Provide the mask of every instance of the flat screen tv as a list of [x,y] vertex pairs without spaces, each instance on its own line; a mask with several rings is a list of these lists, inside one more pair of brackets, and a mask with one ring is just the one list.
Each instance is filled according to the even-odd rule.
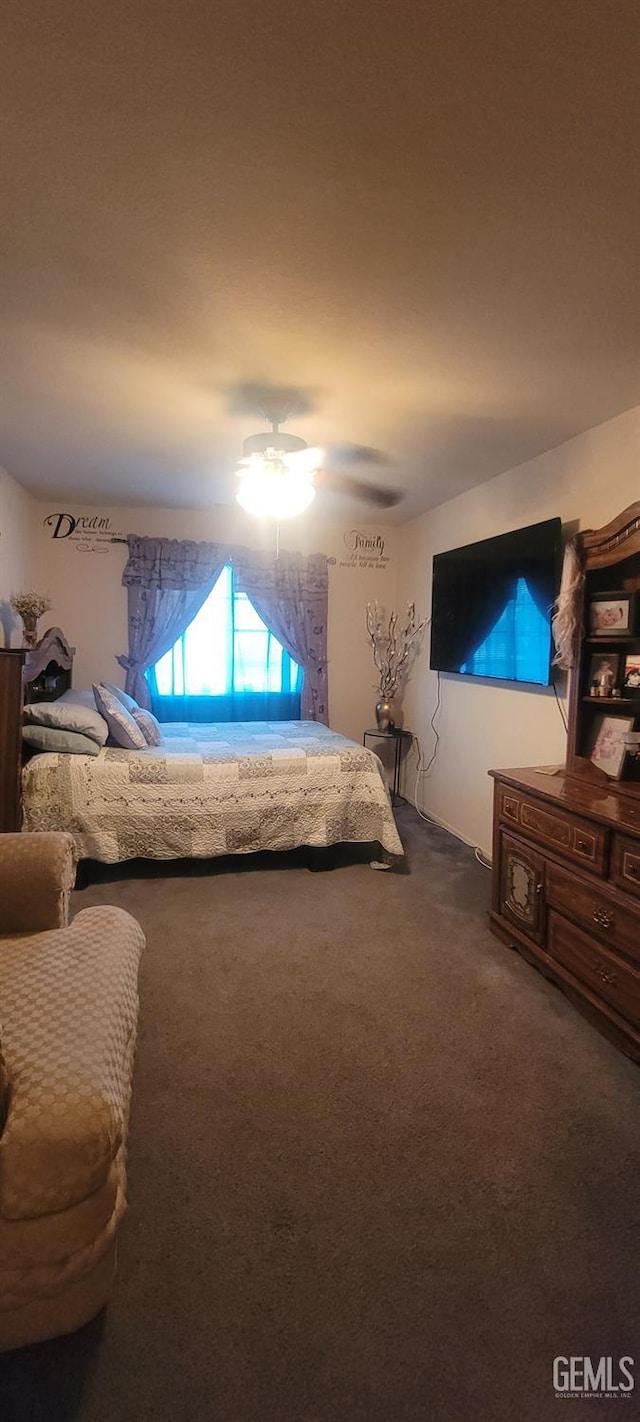
[[430,667],[451,673],[523,683],[549,685],[551,678],[551,614],[558,587],[561,557],[561,518],[554,518],[509,533],[434,555]]

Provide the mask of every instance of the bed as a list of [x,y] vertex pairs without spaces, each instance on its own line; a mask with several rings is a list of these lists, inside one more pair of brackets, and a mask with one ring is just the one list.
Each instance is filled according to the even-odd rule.
[[373,752],[315,722],[164,724],[162,745],[139,751],[105,747],[95,756],[46,753],[34,755],[22,770],[23,826],[26,831],[69,830],[73,836],[79,856],[111,864],[138,857],[161,859],[246,854],[261,850],[289,850],[303,846],[322,847],[347,843],[380,845],[385,863],[403,854],[380,761]]

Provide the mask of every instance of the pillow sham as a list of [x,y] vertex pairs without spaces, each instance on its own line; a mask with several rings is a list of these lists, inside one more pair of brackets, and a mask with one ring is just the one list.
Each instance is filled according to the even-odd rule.
[[145,708],[138,707],[132,711],[133,718],[144,734],[147,744],[151,746],[157,746],[163,743],[163,737],[160,724],[154,714]]
[[31,749],[41,752],[80,754],[96,756],[100,753],[100,745],[93,739],[87,735],[59,728],[34,724],[23,726],[23,740]]
[[117,745],[125,749],[142,750],[147,748],[147,742],[142,730],[135,722],[132,715],[122,704],[119,699],[112,694],[104,684],[94,684],[93,689],[96,706],[107,723],[109,733]]
[[79,701],[67,700],[63,697],[51,702],[28,703],[24,708],[24,718],[26,723],[44,726],[77,733],[91,738],[100,746],[106,743],[109,731],[105,718],[99,713],[94,699],[92,706]]
[[104,687],[108,691],[132,714],[138,708],[138,704],[136,700],[123,690],[109,683],[101,682],[100,686]]

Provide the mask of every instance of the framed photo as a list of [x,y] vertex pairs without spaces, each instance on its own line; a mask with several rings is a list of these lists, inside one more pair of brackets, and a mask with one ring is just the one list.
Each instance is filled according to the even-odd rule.
[[621,658],[620,653],[597,653],[592,656],[589,667],[588,688],[589,694],[593,696],[611,697],[613,692],[618,686]]
[[625,657],[623,677],[623,687],[625,692],[629,692],[640,696],[640,654],[629,654]]
[[628,635],[634,631],[635,597],[633,590],[632,591],[606,592],[593,594],[589,603],[588,618],[589,635],[609,638],[619,635]]
[[633,729],[635,718],[603,715],[597,718],[590,758],[591,762],[613,779],[620,779],[627,753],[627,747],[624,741],[624,735]]

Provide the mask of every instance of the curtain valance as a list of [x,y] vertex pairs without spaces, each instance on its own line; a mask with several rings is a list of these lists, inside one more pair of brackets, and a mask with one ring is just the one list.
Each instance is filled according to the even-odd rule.
[[148,589],[169,589],[181,591],[199,587],[208,582],[212,575],[230,560],[234,551],[230,546],[217,543],[129,535],[128,539],[129,557],[122,576],[123,585],[130,587],[142,587]]

